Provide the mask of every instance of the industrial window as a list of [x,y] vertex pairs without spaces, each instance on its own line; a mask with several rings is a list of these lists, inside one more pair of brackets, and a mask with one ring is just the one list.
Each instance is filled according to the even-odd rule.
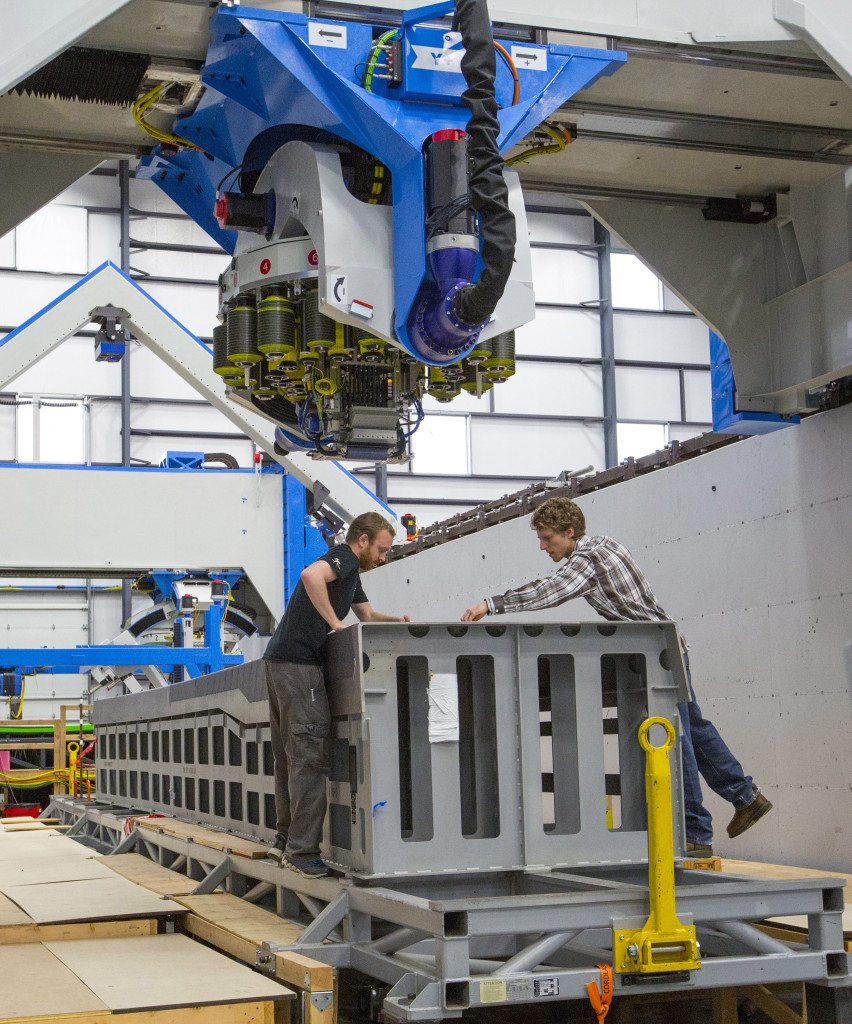
[[469,419],[467,415],[434,414],[426,416],[411,440],[412,452],[412,469],[414,473],[431,473],[443,475],[464,475],[470,473],[469,432]]
[[84,207],[52,204],[35,213],[17,226],[15,243],[16,253],[16,266],[19,271],[34,271],[58,274],[85,274],[88,270],[88,212]]
[[[31,404],[22,404],[17,407],[16,457],[20,463],[82,464],[86,463],[85,422],[85,407],[82,401],[63,398],[45,398],[34,395]],[[30,400],[20,397],[20,401],[24,403]]]
[[624,253],[613,253],[611,257],[611,270],[613,307],[618,308],[660,310],[664,308],[663,303],[662,282],[635,255]]
[[664,449],[666,442],[666,432],[664,424],[638,424],[618,423],[617,428],[617,442],[619,459],[630,457],[637,458]]

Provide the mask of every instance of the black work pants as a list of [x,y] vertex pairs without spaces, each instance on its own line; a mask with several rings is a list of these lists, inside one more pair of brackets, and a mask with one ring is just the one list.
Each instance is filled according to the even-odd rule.
[[286,841],[286,855],[309,856],[319,854],[327,805],[326,783],[330,769],[329,753],[331,722],[322,666],[267,660],[265,664],[270,710],[271,737],[275,766],[275,792],[278,835]]

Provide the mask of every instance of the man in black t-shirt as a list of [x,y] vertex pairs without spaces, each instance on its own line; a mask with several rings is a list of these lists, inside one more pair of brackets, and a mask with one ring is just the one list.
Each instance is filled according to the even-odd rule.
[[282,864],[308,877],[319,877],[329,872],[319,853],[327,802],[326,781],[330,769],[329,748],[331,721],[323,671],[328,633],[346,628],[343,620],[351,609],[361,622],[409,622],[408,616],[389,616],[373,610],[360,584],[360,573],[383,564],[393,542],[394,526],[376,512],[359,515],[347,531],[346,542],[335,546],[305,569],[264,655],[270,706],[271,737],[274,756],[277,838],[270,854]]

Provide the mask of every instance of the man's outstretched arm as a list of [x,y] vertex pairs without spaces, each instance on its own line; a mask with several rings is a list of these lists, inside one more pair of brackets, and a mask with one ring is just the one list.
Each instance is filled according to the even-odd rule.
[[407,615],[395,616],[382,613],[373,609],[369,602],[363,602],[359,603],[353,603],[352,610],[358,619],[363,622],[410,622],[410,617]]
[[570,599],[582,596],[592,588],[594,580],[594,566],[589,559],[574,556],[569,564],[541,580],[536,580],[500,595],[488,598],[467,609],[462,616],[462,621],[477,621],[488,614],[541,610],[559,605]]

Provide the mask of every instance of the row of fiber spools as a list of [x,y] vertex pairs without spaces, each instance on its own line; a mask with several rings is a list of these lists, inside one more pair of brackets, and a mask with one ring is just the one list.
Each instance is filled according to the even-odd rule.
[[[257,397],[281,395],[293,401],[302,401],[310,390],[323,397],[338,391],[342,363],[380,362],[405,356],[393,345],[363,329],[342,325],[319,311],[317,289],[304,290],[298,297],[279,285],[254,293],[242,293],[226,308],[225,321],[213,328],[213,369],[231,386],[248,386]],[[506,332],[478,343],[465,360],[443,367],[429,367],[428,392],[439,401],[447,402],[463,391],[479,395],[513,375],[515,368],[515,332]]]

